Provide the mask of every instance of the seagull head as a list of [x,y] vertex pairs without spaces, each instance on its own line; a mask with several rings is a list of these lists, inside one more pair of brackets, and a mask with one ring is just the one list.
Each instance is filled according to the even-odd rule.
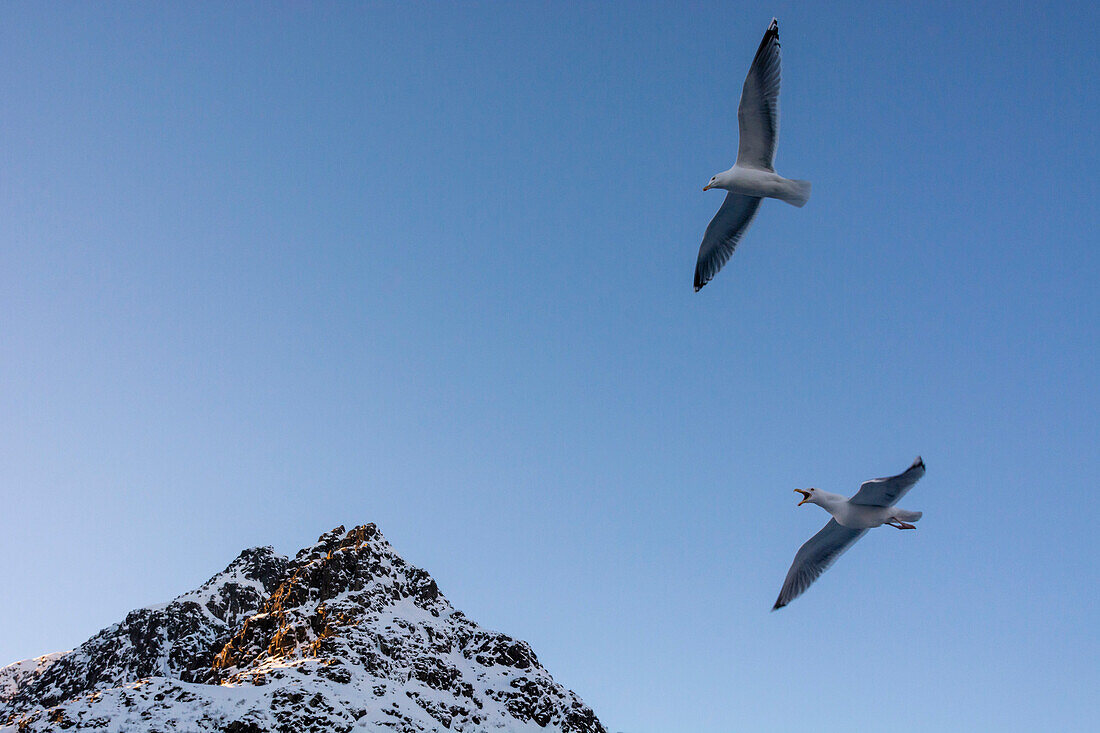
[[710,180],[707,185],[703,188],[703,192],[713,188],[719,187],[718,175],[714,175]]
[[809,489],[794,489],[795,493],[800,493],[804,495],[804,497],[797,506],[800,506],[808,502],[815,503],[815,500],[817,491],[814,487]]

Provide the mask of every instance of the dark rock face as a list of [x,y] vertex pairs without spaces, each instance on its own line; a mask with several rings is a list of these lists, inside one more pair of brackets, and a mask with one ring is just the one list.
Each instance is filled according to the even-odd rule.
[[450,606],[429,574],[401,559],[373,524],[347,530],[339,526],[288,561],[267,547],[244,551],[223,573],[166,606],[135,610],[121,623],[104,630],[77,649],[32,670],[28,662],[0,670],[0,724],[13,723],[22,731],[101,727],[228,732],[394,730],[398,731],[550,729],[573,733],[606,733],[594,714],[577,696],[554,682],[527,643],[481,628]]

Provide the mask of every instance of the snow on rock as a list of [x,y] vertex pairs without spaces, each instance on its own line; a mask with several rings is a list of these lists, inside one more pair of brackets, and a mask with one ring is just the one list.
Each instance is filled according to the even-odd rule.
[[38,677],[54,662],[67,653],[58,652],[14,663],[0,669],[0,705],[6,704],[21,688],[25,687]]
[[346,532],[339,526],[289,561],[268,548],[247,550],[222,573],[165,606],[134,610],[122,623],[105,629],[74,651],[58,655],[31,672],[35,659],[0,669],[0,731],[80,730],[215,731],[223,733],[394,731],[560,731],[564,733],[607,733],[590,708],[571,692],[555,682],[526,643],[480,627],[451,606],[428,573],[403,561],[372,523]]

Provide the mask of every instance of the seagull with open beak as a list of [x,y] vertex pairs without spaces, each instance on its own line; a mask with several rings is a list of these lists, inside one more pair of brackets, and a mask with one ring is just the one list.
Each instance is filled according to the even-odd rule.
[[925,465],[919,456],[904,473],[891,477],[875,479],[864,482],[858,492],[850,498],[813,488],[793,490],[803,496],[798,506],[808,503],[817,504],[833,516],[825,527],[800,548],[790,568],[773,610],[783,607],[807,589],[828,567],[869,529],[886,524],[899,529],[916,529],[914,523],[922,517],[922,512],[900,509],[894,505],[925,474]]

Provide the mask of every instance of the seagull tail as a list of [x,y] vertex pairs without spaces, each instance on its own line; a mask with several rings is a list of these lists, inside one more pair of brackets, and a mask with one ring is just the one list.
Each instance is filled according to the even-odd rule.
[[920,520],[922,516],[922,512],[918,511],[902,510],[899,509],[896,513],[897,518],[904,522],[915,522]]
[[808,202],[811,190],[811,182],[803,180],[787,180],[787,189],[779,198],[788,203],[800,208]]

